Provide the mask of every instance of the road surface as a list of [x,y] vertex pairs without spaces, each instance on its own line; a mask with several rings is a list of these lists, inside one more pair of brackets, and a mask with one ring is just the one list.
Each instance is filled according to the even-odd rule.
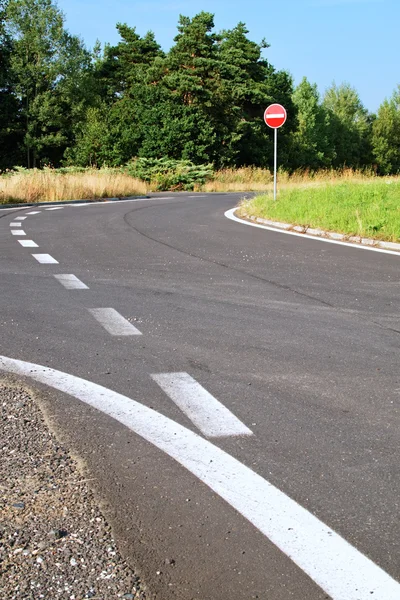
[[154,597],[161,600],[337,599],[354,600],[400,598],[399,454],[400,350],[399,278],[400,256],[315,241],[246,226],[229,220],[223,214],[238,203],[238,194],[162,194],[143,200],[0,210],[0,356],[0,368],[23,375],[40,390],[57,429],[86,464],[110,516],[121,547],[141,573]]

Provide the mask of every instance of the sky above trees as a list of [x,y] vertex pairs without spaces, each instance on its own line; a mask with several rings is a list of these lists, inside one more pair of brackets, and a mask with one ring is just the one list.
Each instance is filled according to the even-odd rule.
[[172,46],[180,13],[191,17],[203,10],[215,13],[215,21],[220,29],[230,29],[240,21],[246,22],[252,40],[259,41],[264,37],[271,46],[266,52],[269,61],[278,69],[288,70],[293,76],[297,85],[305,75],[309,81],[316,83],[321,94],[333,83],[349,82],[358,92],[363,103],[369,111],[376,112],[383,99],[391,96],[399,81],[398,70],[399,49],[398,42],[398,24],[400,20],[400,0],[278,0],[193,0],[189,2],[180,0],[59,0],[58,4],[65,14],[67,26],[73,34],[81,35],[87,45],[93,46],[96,39],[114,44],[118,42],[119,37],[115,26],[118,21],[136,27],[139,34],[144,35],[149,29],[154,31],[156,39],[165,51]]

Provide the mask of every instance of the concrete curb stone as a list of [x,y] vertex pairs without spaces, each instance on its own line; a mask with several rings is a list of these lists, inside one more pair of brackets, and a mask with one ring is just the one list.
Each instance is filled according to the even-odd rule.
[[236,214],[237,218],[243,218],[243,220],[249,220],[261,224],[270,226],[278,229],[282,229],[286,231],[294,231],[300,233],[318,237],[322,237],[338,241],[350,242],[382,249],[392,250],[400,252],[400,243],[387,242],[358,236],[350,236],[334,232],[327,231],[320,229],[316,229],[305,226],[294,225],[289,223],[278,222],[257,217],[250,215],[244,215],[244,218]]

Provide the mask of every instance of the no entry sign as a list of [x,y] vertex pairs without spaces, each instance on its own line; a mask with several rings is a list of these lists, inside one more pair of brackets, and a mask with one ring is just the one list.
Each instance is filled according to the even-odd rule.
[[278,104],[272,104],[265,110],[264,117],[265,122],[270,128],[276,129],[280,127],[285,123],[287,118],[287,114],[285,109],[282,105]]
[[285,123],[287,118],[287,114],[286,110],[282,105],[278,104],[272,104],[265,110],[264,115],[264,120],[267,125],[274,130],[274,196],[274,200],[276,200],[277,194],[277,130]]

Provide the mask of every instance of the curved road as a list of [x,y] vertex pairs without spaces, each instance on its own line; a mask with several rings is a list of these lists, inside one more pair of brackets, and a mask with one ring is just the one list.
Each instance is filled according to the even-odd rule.
[[[399,453],[400,350],[399,277],[400,256],[340,246],[249,227],[225,219],[224,212],[238,203],[238,194],[167,194],[143,200],[0,211],[0,325],[1,355],[76,376],[120,395],[97,390],[107,409],[81,401],[43,378],[37,383],[56,428],[87,465],[112,522],[122,550],[139,569],[155,598],[162,600],[336,599],[353,600],[400,598]],[[122,418],[118,403],[123,395],[154,411],[143,410],[143,433],[131,415],[132,427]],[[30,383],[36,368],[18,367]],[[170,452],[166,448],[174,436],[183,436]],[[13,370],[4,358],[2,369]]]

